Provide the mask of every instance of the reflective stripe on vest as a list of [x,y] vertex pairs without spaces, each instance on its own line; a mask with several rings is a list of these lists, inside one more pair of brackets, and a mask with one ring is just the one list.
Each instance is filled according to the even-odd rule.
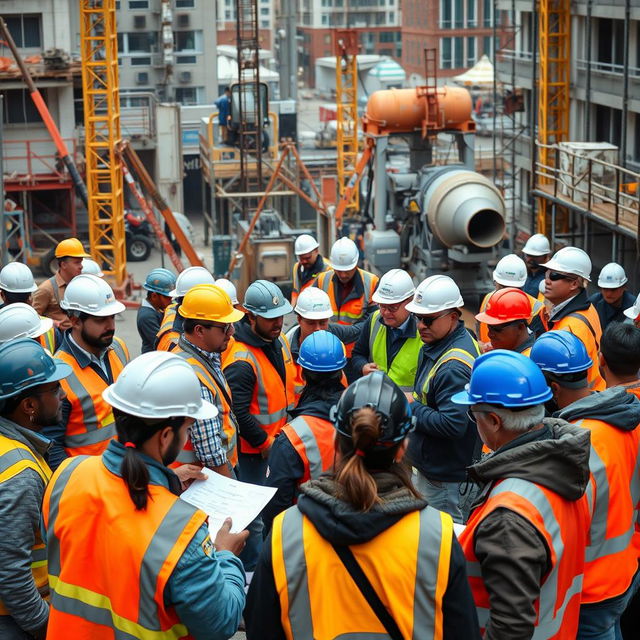
[[333,466],[335,450],[334,443],[335,431],[331,422],[315,417],[302,415],[297,417],[283,427],[282,431],[292,444],[299,456],[304,466],[304,474],[298,481],[299,485],[311,479],[315,479]]
[[400,349],[389,366],[387,356],[387,343],[386,338],[388,328],[382,324],[379,309],[372,314],[370,327],[369,348],[369,354],[373,361],[382,370],[404,391],[412,391],[414,387],[420,351],[423,343],[417,330],[415,336],[405,339]]
[[378,277],[361,269],[356,270],[361,276],[363,284],[363,294],[360,298],[349,300],[338,309],[333,278],[335,272],[331,270],[321,273],[316,280],[316,286],[326,292],[329,296],[336,321],[341,324],[354,324],[362,318],[367,308],[371,303],[371,298],[378,284]]
[[[111,439],[116,435],[113,412],[112,408],[101,396],[108,383],[90,367],[81,368],[75,358],[67,351],[59,350],[55,357],[72,366],[73,371],[71,375],[61,380],[62,387],[66,394],[71,407],[67,423],[64,445],[68,455],[76,455],[83,454],[98,455],[102,453]],[[119,338],[114,337],[112,348],[107,352],[113,380],[115,381],[128,361],[128,353],[124,344]]]
[[564,640],[575,639],[577,628],[583,577],[584,551],[590,515],[586,497],[574,502],[565,500],[549,490],[526,480],[511,478],[499,482],[493,487],[486,499],[472,514],[459,539],[467,560],[467,573],[472,589],[481,629],[483,633],[490,617],[489,596],[482,580],[481,566],[475,554],[475,531],[485,517],[498,508],[505,508],[521,515],[536,529],[545,541],[550,554],[551,570],[543,578],[538,599],[536,603],[537,619],[532,639],[537,640],[560,639]]
[[[170,576],[196,532],[206,522],[206,515],[159,485],[149,484],[150,496],[146,510],[137,511],[121,478],[107,470],[101,458],[81,456],[63,462],[45,495],[43,514],[49,547],[49,578],[52,594],[47,634],[50,640],[112,639],[173,640],[191,637],[185,625],[180,622],[174,609],[165,605],[164,592]],[[112,565],[117,556],[117,571]]]
[[56,352],[57,346],[55,338],[55,330],[52,326],[52,328],[40,336],[39,336],[38,340],[42,347],[48,350],[52,356]]
[[176,342],[179,338],[179,332],[175,329],[174,325],[178,317],[177,310],[179,303],[177,302],[172,302],[165,310],[161,323],[161,325],[156,335],[156,350],[165,351],[169,351],[172,343]]
[[[272,560],[275,585],[280,599],[283,627],[287,640],[379,639],[388,638],[380,622],[348,575],[346,570],[330,544],[321,537],[311,522],[294,506],[274,519],[272,538]],[[443,636],[442,600],[448,584],[453,528],[451,516],[427,506],[421,512],[412,512],[368,542],[350,547],[356,559],[365,572],[376,592],[396,622],[404,638],[415,640],[431,639],[440,640]],[[394,579],[384,580],[385,575],[390,575]]]

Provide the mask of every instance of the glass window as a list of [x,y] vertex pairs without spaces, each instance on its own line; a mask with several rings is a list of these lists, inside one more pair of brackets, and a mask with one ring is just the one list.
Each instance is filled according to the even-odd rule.
[[129,9],[148,9],[149,7],[149,0],[129,0],[128,7],[129,5]]
[[41,27],[41,16],[37,15],[14,15],[5,17],[5,21],[10,32],[18,48],[42,48]]
[[195,0],[176,0],[176,8],[194,8],[195,6]]
[[441,39],[441,54],[440,59],[441,63],[440,65],[442,69],[450,69],[452,62],[452,38],[446,37]]
[[203,87],[179,87],[175,89],[175,101],[184,105],[191,105],[198,104],[203,91]]
[[453,68],[462,68],[464,65],[464,38],[460,37],[456,37],[454,40],[454,55]]
[[199,53],[202,52],[202,41],[203,31],[176,31],[174,34],[174,44],[176,51],[191,51]]
[[260,10],[260,14],[263,16],[268,16],[269,14],[269,8],[264,8],[263,6]]
[[147,53],[151,52],[152,48],[156,43],[157,37],[155,32],[132,32],[127,34],[127,38],[128,46],[127,51],[130,53]]
[[454,8],[454,28],[462,28],[464,25],[464,0],[453,0]]
[[493,0],[483,0],[483,26],[488,28],[493,26]]
[[151,66],[151,58],[143,56],[133,56],[130,60],[131,66]]
[[477,0],[467,0],[467,27],[474,27],[477,25],[476,18],[476,4]]
[[[21,89],[11,89],[2,91],[4,98],[3,124],[20,124],[36,122],[41,123],[41,118],[27,90]],[[46,104],[47,102],[47,89],[39,89]]]
[[197,62],[197,56],[193,55],[183,56],[185,55],[179,55],[177,56],[176,57],[176,64],[196,64]]
[[470,67],[474,65],[476,61],[477,56],[476,47],[476,37],[468,37],[467,40],[467,52],[466,65],[464,66]]

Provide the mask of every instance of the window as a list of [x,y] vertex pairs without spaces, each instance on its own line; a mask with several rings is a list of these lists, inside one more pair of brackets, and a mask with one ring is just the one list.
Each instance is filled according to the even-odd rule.
[[128,5],[129,9],[148,9],[149,7],[149,1],[147,0],[129,0]]
[[177,52],[193,52],[202,53],[203,31],[176,31],[174,34],[174,46]]
[[157,35],[153,32],[132,33],[127,33],[127,53],[147,53],[151,52],[152,48],[157,42]]
[[197,56],[193,55],[189,55],[185,56],[183,55],[179,55],[175,57],[176,61],[176,64],[196,64],[197,62]]
[[599,19],[597,22],[597,62],[604,63],[604,70],[616,70],[615,66],[621,67],[624,63],[624,21],[612,19]]
[[5,17],[5,21],[10,32],[18,48],[42,48],[41,25],[41,15],[13,15]]
[[195,0],[176,0],[176,8],[194,8],[195,6]]
[[476,0],[440,0],[440,29],[457,29],[477,26],[476,7]]
[[461,37],[441,38],[440,51],[440,68],[445,69],[458,69],[472,66],[475,62],[477,57],[477,39],[474,37],[467,38]]
[[323,25],[327,25],[328,23],[328,16],[325,14],[323,14],[321,20],[321,24]]
[[204,90],[202,87],[179,87],[175,89],[175,101],[183,105],[193,105],[198,104],[201,96]]
[[446,37],[441,39],[440,65],[442,69],[448,69],[452,68],[452,38]]
[[465,66],[470,67],[474,65],[476,61],[477,57],[477,53],[476,46],[477,39],[474,37],[470,37],[466,39],[467,41],[467,50]]
[[482,52],[490,58],[493,59],[493,44],[494,38],[491,36],[486,36],[482,38],[483,44]]
[[[21,89],[10,89],[1,92],[4,96],[3,124],[19,124],[41,122],[41,118],[27,90]],[[47,94],[45,88],[40,90],[46,105],[47,101]]]
[[268,16],[269,14],[269,8],[262,7],[260,10],[260,15],[264,16]]
[[477,27],[476,14],[476,0],[467,0],[467,20],[466,27]]
[[270,24],[269,20],[264,20],[264,19],[260,21],[261,25],[261,28],[266,29],[270,28]]
[[230,21],[231,19],[231,11],[229,10],[225,10],[225,20]]
[[620,145],[621,138],[622,118],[622,111],[617,109],[601,105],[596,105],[595,112],[596,140],[606,142],[618,146]]
[[494,5],[493,0],[483,0],[483,23],[482,23],[485,28],[489,28],[493,27]]
[[132,56],[130,62],[131,66],[147,66],[151,65],[151,58],[142,56]]
[[115,8],[116,10],[120,10],[121,6],[121,4],[120,0],[116,0],[115,3]]

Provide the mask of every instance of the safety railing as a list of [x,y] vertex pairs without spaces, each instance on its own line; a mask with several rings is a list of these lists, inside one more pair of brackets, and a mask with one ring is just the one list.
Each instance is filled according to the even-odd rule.
[[[594,60],[589,61],[581,59],[576,60],[577,69],[582,70],[587,70],[590,64],[591,72],[596,72],[623,77],[625,72],[625,68],[624,64],[620,64],[596,61]],[[628,73],[630,77],[640,77],[640,68],[629,66],[628,69]]]
[[[22,139],[16,140],[4,139],[2,148],[4,167],[5,181],[14,181],[26,183],[36,182],[45,178],[62,181],[66,181],[70,179],[65,167],[56,150],[54,143],[49,139]],[[63,140],[77,164],[77,139],[68,138]]]

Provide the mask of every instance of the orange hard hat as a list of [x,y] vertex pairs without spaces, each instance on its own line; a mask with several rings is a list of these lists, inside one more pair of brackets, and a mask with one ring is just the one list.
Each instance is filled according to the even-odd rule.
[[196,320],[203,320],[222,323],[232,323],[238,321],[244,316],[243,312],[235,309],[228,294],[222,289],[212,284],[195,285],[187,292],[178,308],[178,313],[184,318]]
[[81,258],[90,258],[91,256],[85,251],[81,242],[76,238],[69,238],[60,242],[55,249],[55,257],[58,258],[70,257]]
[[498,290],[493,293],[488,300],[485,310],[477,314],[475,317],[477,321],[490,325],[497,325],[519,320],[529,321],[531,317],[532,309],[530,298],[524,291],[511,287]]

